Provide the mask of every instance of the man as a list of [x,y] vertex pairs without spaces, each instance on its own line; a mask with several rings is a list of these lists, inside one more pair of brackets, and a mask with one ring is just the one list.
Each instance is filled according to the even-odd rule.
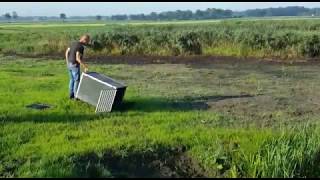
[[74,99],[75,98],[75,94],[77,91],[80,79],[80,66],[84,66],[84,72],[87,72],[88,68],[88,66],[87,65],[83,63],[84,45],[88,45],[90,41],[90,36],[88,35],[85,35],[81,36],[80,40],[75,42],[72,42],[70,46],[66,51],[65,56],[70,78],[69,87],[69,95],[70,99]]

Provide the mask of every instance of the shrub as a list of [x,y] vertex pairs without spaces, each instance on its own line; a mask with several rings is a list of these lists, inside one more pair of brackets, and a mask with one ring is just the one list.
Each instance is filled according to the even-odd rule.
[[318,35],[310,35],[312,36],[307,36],[303,42],[302,47],[302,54],[308,57],[318,57],[320,54],[320,39]]
[[195,33],[193,32],[189,32],[191,33],[185,33],[178,36],[177,41],[177,46],[182,53],[187,54],[198,54],[198,55],[202,53],[202,48],[201,44],[199,40],[199,36]]

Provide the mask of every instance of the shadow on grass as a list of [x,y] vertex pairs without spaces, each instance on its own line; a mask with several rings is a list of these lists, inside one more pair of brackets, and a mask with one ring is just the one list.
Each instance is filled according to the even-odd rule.
[[133,111],[151,112],[162,111],[174,112],[179,111],[205,110],[209,108],[208,104],[207,103],[208,101],[213,102],[229,99],[246,98],[255,97],[251,95],[236,95],[234,96],[212,96],[190,97],[186,97],[182,99],[173,100],[162,98],[140,98],[128,100],[125,100],[120,106],[116,107],[115,107],[114,111],[118,111],[123,112],[132,110]]
[[207,104],[203,102],[197,102],[178,100],[172,100],[159,98],[154,98],[146,99],[148,98],[144,98],[140,99],[136,99],[126,100],[120,105],[114,108],[113,112],[118,112],[116,111],[123,112],[130,111],[151,112],[177,112],[182,111],[203,110],[208,108]]
[[301,172],[297,173],[300,175],[296,177],[298,178],[300,177],[315,178],[319,178],[320,176],[320,150],[318,150],[314,155],[310,157],[311,156],[306,156],[303,162],[304,162],[300,168],[299,165],[297,169]]
[[206,102],[220,101],[221,100],[239,98],[254,97],[250,95],[240,95],[238,96],[212,96],[192,97],[188,97],[181,99],[150,98],[134,98],[129,100],[125,100],[120,106],[114,108],[112,112],[110,113],[95,114],[95,112],[85,114],[81,113],[66,113],[60,112],[58,113],[46,112],[46,110],[37,112],[32,112],[25,114],[19,114],[9,113],[0,115],[0,123],[23,122],[48,123],[48,122],[75,123],[83,121],[97,120],[101,118],[107,118],[110,116],[117,116],[124,112],[132,111],[143,112],[183,112],[197,110],[205,110],[209,108],[209,106]]
[[[102,177],[125,178],[138,178],[136,177],[145,178],[150,177],[154,178],[185,177],[185,178],[192,177],[205,177],[205,172],[198,162],[193,159],[186,154],[186,147],[183,146],[179,147],[170,147],[163,145],[156,147],[150,147],[153,151],[147,151],[127,149],[126,156],[114,150],[108,150],[99,154],[92,152],[80,155],[75,154],[68,158],[73,166],[69,177],[101,178]],[[45,176],[53,177],[58,175],[56,174],[46,174]],[[58,162],[53,162],[48,165],[53,164],[60,163]],[[63,158],[57,161],[63,161]],[[48,171],[49,173],[55,171]]]
[[3,123],[10,123],[14,122],[15,123],[24,122],[45,123],[78,123],[76,122],[95,120],[100,118],[102,117],[101,115],[97,115],[93,113],[92,114],[71,114],[53,113],[39,112],[37,113],[24,114],[20,115],[10,114],[0,116],[0,122]]

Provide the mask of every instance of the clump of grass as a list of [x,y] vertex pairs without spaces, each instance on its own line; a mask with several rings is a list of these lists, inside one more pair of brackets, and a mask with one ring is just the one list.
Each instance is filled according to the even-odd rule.
[[317,132],[319,128],[317,127],[299,127],[283,131],[279,136],[276,136],[263,142],[258,151],[254,154],[245,154],[240,158],[241,160],[237,166],[239,168],[237,173],[245,177],[281,177],[279,178],[288,177],[313,177],[318,176],[319,169],[317,169],[317,159],[319,155],[319,148],[318,141],[320,136]]

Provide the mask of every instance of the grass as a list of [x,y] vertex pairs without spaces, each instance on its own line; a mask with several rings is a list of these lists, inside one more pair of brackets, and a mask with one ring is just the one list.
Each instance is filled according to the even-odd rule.
[[56,24],[47,23],[49,24],[43,23],[39,24],[21,23],[16,23],[12,24],[1,24],[0,27],[20,28],[44,28],[61,27],[84,27],[90,26],[88,27],[97,26],[102,26],[106,25],[102,23],[98,24],[86,24],[80,23],[76,24],[72,23],[60,24],[54,23]]
[[46,22],[36,21],[27,22],[29,21],[23,22],[2,22],[1,24],[4,26],[10,26],[23,25],[23,27],[31,26],[32,27],[39,27],[31,24],[41,25],[45,26],[46,25],[52,26],[53,25],[62,25],[69,24],[83,26],[83,24],[93,25],[94,24],[133,24],[137,25],[144,24],[174,24],[179,23],[177,24],[199,23],[214,23],[222,21],[250,21],[271,20],[312,20],[319,19],[319,17],[301,16],[280,16],[278,17],[254,17],[232,18],[217,19],[201,20],[160,20],[156,21],[150,20],[124,20],[120,21],[114,20],[99,20],[101,21],[95,20],[72,20],[68,19],[64,22],[60,21],[50,21]]
[[[125,170],[123,175],[105,158],[118,157],[117,163],[129,164],[137,159],[156,160],[167,157],[172,148],[185,148],[185,156],[189,157],[201,167],[203,176],[220,177],[317,177],[319,171],[317,162],[319,146],[318,108],[312,104],[318,102],[320,83],[314,80],[319,78],[318,66],[289,66],[252,64],[243,62],[206,65],[173,65],[166,64],[160,65],[90,64],[90,70],[100,72],[125,82],[128,86],[123,107],[107,114],[95,115],[93,107],[85,103],[68,101],[68,74],[63,60],[58,61],[43,59],[16,59],[12,57],[0,57],[0,167],[0,177],[108,177],[137,176],[136,171]],[[28,110],[25,106],[36,102],[51,104],[53,108],[44,111]]]

